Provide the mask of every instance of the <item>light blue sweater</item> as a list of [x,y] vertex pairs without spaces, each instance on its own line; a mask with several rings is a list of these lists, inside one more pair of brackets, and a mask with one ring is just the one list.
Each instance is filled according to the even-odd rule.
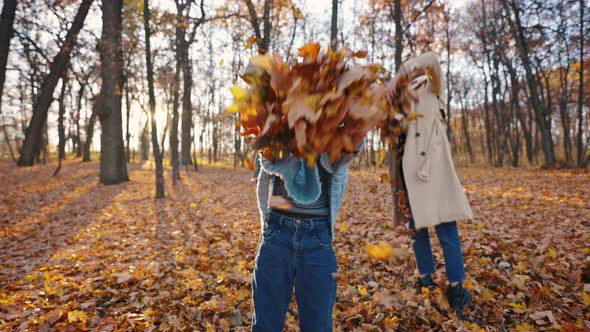
[[[279,160],[272,163],[261,155],[259,157],[261,165],[260,172],[258,176],[257,195],[258,205],[261,217],[261,225],[263,229],[268,218],[270,197],[273,193],[273,189],[275,176],[280,177],[283,181],[288,195],[296,201],[302,204],[308,204],[316,201],[321,193],[321,184],[317,166],[309,168],[305,165],[305,160],[292,156]],[[348,178],[350,161],[354,158],[354,154],[347,155],[333,164],[329,163],[329,156],[325,153],[320,156],[319,161],[330,176],[329,193],[328,192],[329,200],[330,218],[332,237],[334,237],[334,226],[343,198]],[[364,142],[362,143],[358,150],[362,149]]]

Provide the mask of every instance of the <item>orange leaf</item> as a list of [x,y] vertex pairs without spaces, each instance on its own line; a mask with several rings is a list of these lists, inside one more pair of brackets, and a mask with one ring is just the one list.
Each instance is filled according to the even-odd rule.
[[361,58],[365,58],[367,56],[368,52],[369,51],[364,50],[360,50],[362,51],[359,51],[352,53],[353,58],[354,57]]
[[309,43],[298,49],[298,55],[306,60],[309,59],[316,61],[320,50],[320,44],[318,43]]

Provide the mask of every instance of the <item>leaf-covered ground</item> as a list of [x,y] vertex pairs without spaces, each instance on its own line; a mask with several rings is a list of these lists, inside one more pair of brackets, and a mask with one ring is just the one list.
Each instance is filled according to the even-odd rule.
[[[167,199],[154,201],[153,170],[133,165],[130,172],[132,181],[118,186],[98,185],[97,163],[66,162],[58,178],[50,178],[54,165],[17,168],[2,160],[0,166],[0,331],[31,331],[74,330],[124,331],[133,330],[247,331],[251,318],[250,280],[260,229],[254,198],[255,188],[246,170],[205,166],[200,173],[186,173],[175,189],[167,182]],[[458,322],[449,311],[441,291],[421,292],[415,289],[416,272],[408,238],[393,228],[389,219],[390,199],[387,185],[380,183],[381,172],[354,171],[337,225],[335,248],[340,268],[335,320],[336,331],[380,331],[455,330],[459,327],[477,331],[590,330],[590,173],[578,171],[519,171],[491,169],[459,169],[476,217],[460,224],[468,269],[467,287],[474,293],[475,302],[468,314],[469,322]],[[394,258],[382,261],[371,259],[363,250],[364,244],[385,241],[394,247]],[[434,244],[439,267],[435,280],[444,286],[444,262],[438,245]],[[296,308],[293,302],[288,315],[286,330],[297,330]]]

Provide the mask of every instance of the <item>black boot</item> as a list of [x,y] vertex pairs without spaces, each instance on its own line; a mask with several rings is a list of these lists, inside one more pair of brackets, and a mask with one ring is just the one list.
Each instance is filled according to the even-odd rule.
[[458,285],[453,286],[449,286],[446,291],[446,296],[448,300],[450,307],[456,312],[458,317],[463,320],[464,318],[462,312],[464,307],[472,303],[472,297],[469,291],[464,288],[461,283],[456,284]]
[[419,277],[417,285],[418,285],[418,289],[420,290],[423,288],[427,288],[431,291],[432,291],[439,286],[433,281],[433,280],[430,274],[427,274],[427,275]]

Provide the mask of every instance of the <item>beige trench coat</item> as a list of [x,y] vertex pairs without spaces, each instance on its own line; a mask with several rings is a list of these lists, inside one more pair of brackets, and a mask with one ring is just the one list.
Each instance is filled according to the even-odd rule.
[[418,99],[412,105],[412,111],[424,116],[410,122],[402,160],[402,167],[407,188],[412,215],[417,230],[447,222],[472,218],[472,212],[462,186],[456,173],[451,155],[450,146],[446,134],[446,125],[443,115],[447,116],[444,101],[444,85],[437,56],[433,53],[426,53],[405,63],[401,68],[401,73],[405,72],[410,73],[418,68],[429,69],[430,75],[422,75],[412,80],[408,85],[411,94]]

